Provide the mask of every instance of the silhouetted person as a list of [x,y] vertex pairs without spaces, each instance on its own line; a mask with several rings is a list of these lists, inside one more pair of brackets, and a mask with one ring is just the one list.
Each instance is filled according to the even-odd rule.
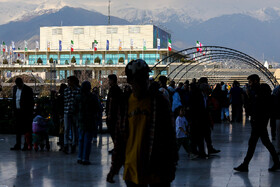
[[[76,120],[73,110],[74,112],[74,104],[75,98],[79,93],[80,95],[80,89],[78,85],[78,80],[75,76],[71,76],[67,78],[68,83],[68,87],[64,89],[64,152],[67,154],[69,151],[69,145],[71,145],[71,151],[73,154],[76,150],[77,136],[77,131]],[[71,141],[70,136],[71,134],[72,139]]]
[[264,146],[267,148],[271,155],[274,162],[274,165],[268,171],[274,171],[279,169],[279,159],[275,149],[269,138],[267,128],[268,123],[272,107],[272,102],[271,91],[270,87],[266,84],[260,84],[260,80],[259,75],[253,74],[247,77],[250,86],[247,92],[249,101],[249,114],[251,117],[251,129],[252,127],[247,153],[242,164],[235,168],[233,170],[244,172],[248,172],[248,165],[252,158],[259,138],[260,138]]
[[149,75],[150,69],[144,60],[138,59],[139,60],[134,60],[127,64],[125,71],[127,76],[127,81],[132,87],[132,93],[128,99],[123,103],[125,109],[124,114],[120,120],[116,129],[115,149],[112,156],[112,164],[110,170],[107,176],[107,182],[114,183],[113,177],[119,172],[120,168],[124,165],[124,172],[123,177],[128,187],[133,186],[137,187],[148,186],[153,186],[168,187],[175,177],[175,171],[178,158],[176,143],[175,131],[172,123],[170,107],[168,100],[156,88],[155,90],[151,84],[152,92],[149,88]]
[[25,135],[25,139],[24,146],[22,150],[31,150],[32,148],[32,126],[33,116],[34,104],[33,93],[32,88],[24,84],[22,79],[18,77],[15,81],[16,85],[13,88],[13,102],[12,106],[14,113],[15,117],[16,137],[16,144],[10,149],[13,150],[20,150],[21,148],[21,135],[23,134]]
[[243,102],[243,90],[240,88],[238,80],[233,82],[233,86],[230,90],[229,95],[230,93],[230,97],[232,108],[232,121],[240,122],[242,121],[243,113],[243,108],[242,110]]
[[[110,74],[109,76],[108,74],[109,84],[110,88],[108,93],[106,105],[106,114],[107,118],[106,119],[107,126],[113,142],[115,141],[115,129],[118,117],[118,113],[117,112],[120,106],[121,101],[122,97],[122,92],[120,88],[117,83],[117,76],[114,74]],[[113,150],[110,150],[109,153],[112,153]]]
[[60,86],[57,96],[56,101],[57,108],[59,119],[59,140],[58,145],[60,145],[60,149],[58,150],[62,151],[64,148],[64,89],[67,88],[67,85],[63,83]]
[[91,85],[89,81],[84,81],[81,86],[81,93],[79,94],[75,97],[74,108],[75,113],[77,121],[78,128],[79,134],[79,147],[77,163],[79,164],[88,165],[90,164],[89,158],[91,150],[91,143],[94,133],[96,129],[96,123],[99,109],[98,100],[97,96],[95,94],[91,93]]

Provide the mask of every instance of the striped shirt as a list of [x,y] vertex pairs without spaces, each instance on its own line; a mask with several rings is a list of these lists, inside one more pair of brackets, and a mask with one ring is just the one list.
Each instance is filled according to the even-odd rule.
[[80,95],[80,89],[79,87],[75,87],[72,89],[69,87],[67,87],[64,91],[64,114],[73,114],[73,110],[75,98],[79,93]]

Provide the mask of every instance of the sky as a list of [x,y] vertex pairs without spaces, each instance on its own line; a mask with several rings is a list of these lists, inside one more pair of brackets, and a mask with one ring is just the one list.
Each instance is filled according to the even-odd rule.
[[[185,10],[190,14],[194,14],[201,17],[201,18],[205,19],[222,15],[227,14],[248,12],[270,7],[275,7],[280,8],[280,0],[139,0],[111,0],[111,11],[112,15],[117,16],[117,10],[124,8],[128,8],[132,7],[136,8],[153,10],[163,8],[171,8]],[[108,8],[108,0],[61,0],[63,4],[65,4],[69,6],[85,8],[91,10],[95,10],[104,14],[107,14]],[[12,2],[14,3],[19,2],[19,6],[22,3],[29,4],[38,4],[45,3],[46,5],[51,4],[57,4],[58,0],[0,0],[0,3],[7,3]]]

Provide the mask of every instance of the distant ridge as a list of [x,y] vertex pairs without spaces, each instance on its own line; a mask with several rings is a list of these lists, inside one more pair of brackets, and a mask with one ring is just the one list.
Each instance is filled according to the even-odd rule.
[[[0,26],[0,40],[5,41],[7,45],[10,45],[11,41],[15,41],[17,46],[23,47],[23,40],[29,40],[28,48],[35,48],[35,41],[32,40],[32,38],[38,39],[39,35],[40,27],[45,26],[60,26],[62,20],[63,26],[74,26],[97,25],[107,25],[108,17],[100,13],[86,10],[81,8],[74,8],[66,6],[54,13],[49,13],[35,17],[31,19],[11,22]],[[131,23],[123,19],[118,18],[111,15],[111,25],[122,25],[131,24]]]

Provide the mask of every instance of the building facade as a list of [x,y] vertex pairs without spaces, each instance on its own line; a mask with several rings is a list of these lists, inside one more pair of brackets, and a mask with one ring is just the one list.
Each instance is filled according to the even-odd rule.
[[[55,67],[56,73],[56,79],[65,79],[68,75],[73,75],[73,71],[85,70],[92,71],[93,78],[97,78],[101,76],[105,76],[111,73],[122,75],[126,64],[131,60],[140,58],[145,60],[150,66],[154,66],[159,61],[160,61],[173,52],[168,50],[168,43],[171,39],[171,35],[167,32],[153,25],[114,25],[110,26],[73,26],[51,27],[40,27],[40,41],[35,49],[16,50],[15,52],[21,54],[23,63],[24,69],[29,69],[33,71],[52,71]],[[167,70],[160,71],[161,64],[151,72],[151,75],[160,73],[167,74]],[[162,61],[162,67],[168,62]]]

